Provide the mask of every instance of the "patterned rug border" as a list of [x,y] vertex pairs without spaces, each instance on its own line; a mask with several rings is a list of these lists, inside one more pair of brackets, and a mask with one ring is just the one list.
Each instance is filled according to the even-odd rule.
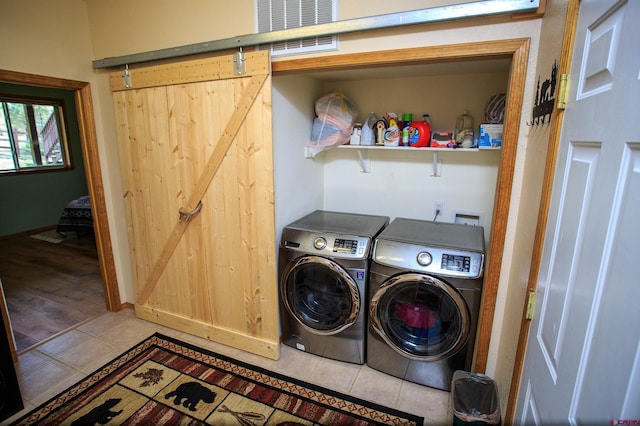
[[[43,420],[52,412],[75,400],[98,386],[108,388],[122,376],[127,375],[126,370],[104,382],[112,374],[126,364],[134,361],[149,349],[155,347],[195,361],[221,369],[231,374],[272,389],[319,405],[334,411],[342,411],[372,424],[382,425],[389,424],[393,425],[408,424],[423,425],[424,418],[416,415],[384,406],[294,378],[217,353],[160,333],[155,333],[116,357],[81,380],[21,417],[11,424],[29,424]],[[378,413],[383,413],[382,418]]]

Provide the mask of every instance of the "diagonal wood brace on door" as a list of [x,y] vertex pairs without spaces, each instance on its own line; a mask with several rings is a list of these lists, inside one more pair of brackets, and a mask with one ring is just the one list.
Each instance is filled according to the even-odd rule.
[[202,206],[201,201],[218,170],[227,152],[240,129],[255,100],[258,96],[269,74],[251,75],[249,82],[235,108],[208,161],[203,172],[197,180],[192,194],[186,204],[187,207],[196,205],[187,213],[180,211],[180,217],[169,236],[149,275],[146,280],[142,290],[138,293],[136,303],[142,305],[147,301],[159,280],[188,225],[190,218],[201,210]]

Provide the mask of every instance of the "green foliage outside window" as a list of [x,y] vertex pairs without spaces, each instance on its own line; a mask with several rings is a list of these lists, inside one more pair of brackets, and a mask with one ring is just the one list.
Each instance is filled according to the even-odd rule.
[[0,173],[7,173],[68,168],[70,164],[64,128],[62,103],[49,100],[25,100],[6,98],[0,98]]

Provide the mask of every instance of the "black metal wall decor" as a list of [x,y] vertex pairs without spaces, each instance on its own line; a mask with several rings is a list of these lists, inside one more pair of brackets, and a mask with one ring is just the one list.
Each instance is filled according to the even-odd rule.
[[551,71],[551,76],[541,84],[540,81],[541,77],[538,78],[537,88],[534,106],[532,112],[532,120],[526,124],[530,126],[542,124],[550,122],[556,98],[556,89],[558,85],[558,64],[556,59],[553,64]]

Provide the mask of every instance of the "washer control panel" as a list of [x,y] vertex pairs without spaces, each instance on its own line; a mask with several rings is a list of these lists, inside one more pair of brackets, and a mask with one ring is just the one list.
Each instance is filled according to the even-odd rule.
[[481,277],[483,272],[484,253],[480,253],[444,248],[422,246],[386,240],[377,240],[374,248],[373,259],[376,263],[393,267],[446,276],[474,279]]
[[370,238],[358,236],[328,233],[288,233],[289,235],[283,235],[283,248],[292,249],[318,255],[352,259],[366,259],[369,254],[371,243]]

